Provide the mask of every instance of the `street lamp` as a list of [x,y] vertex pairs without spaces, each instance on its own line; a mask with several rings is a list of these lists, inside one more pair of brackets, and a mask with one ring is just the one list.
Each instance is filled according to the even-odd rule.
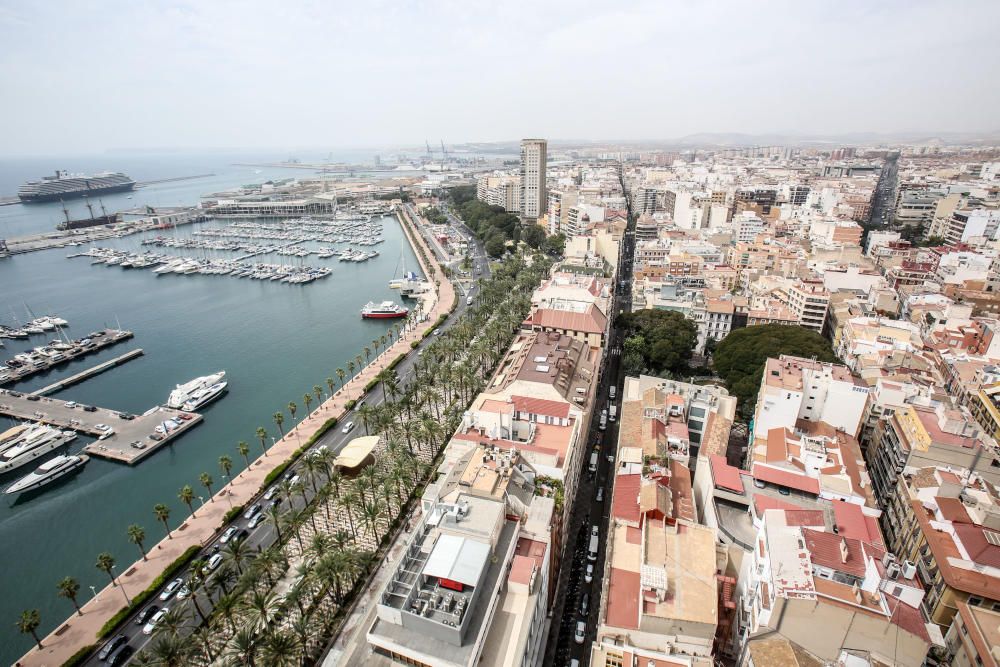
[[205,501],[203,497],[202,496],[198,496],[199,501],[200,499],[201,505],[202,506],[203,506]]
[[88,587],[91,589],[94,600],[97,596],[97,592],[95,586],[91,585]]

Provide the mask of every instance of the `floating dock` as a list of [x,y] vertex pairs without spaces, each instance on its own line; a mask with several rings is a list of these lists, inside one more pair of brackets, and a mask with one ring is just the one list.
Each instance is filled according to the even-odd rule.
[[41,365],[25,364],[16,368],[8,367],[0,367],[7,374],[8,378],[0,381],[0,387],[21,381],[40,373],[90,354],[133,337],[133,332],[124,330],[107,329],[87,336],[90,340],[90,344],[83,346],[76,345],[71,349],[62,351],[63,358],[57,361],[48,360]]
[[[121,411],[104,408],[85,409],[83,405],[51,398],[25,394],[10,390],[0,390],[0,414],[18,420],[39,422],[95,437],[104,436],[109,430],[98,426],[108,426],[112,432],[110,436],[86,445],[82,451],[97,456],[133,465],[201,422],[203,416],[157,405],[141,415],[131,415]],[[178,425],[165,433],[157,433],[155,429],[170,419]],[[181,419],[179,415],[186,415],[188,419]]]
[[138,348],[113,359],[109,360],[38,390],[30,393],[36,396],[45,396],[78,383],[112,368],[120,365],[140,356],[144,353],[142,349]]

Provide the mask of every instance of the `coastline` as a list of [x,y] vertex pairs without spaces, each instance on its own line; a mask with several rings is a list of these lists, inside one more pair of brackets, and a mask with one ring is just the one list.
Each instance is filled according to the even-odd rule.
[[82,615],[72,614],[42,640],[42,648],[34,647],[15,664],[47,666],[61,665],[81,650],[100,641],[95,637],[103,625],[123,608],[125,600],[119,587],[131,598],[147,588],[159,577],[166,567],[191,547],[205,545],[214,537],[230,507],[245,504],[259,493],[268,474],[291,459],[303,442],[321,430],[328,420],[341,418],[346,412],[346,404],[361,397],[368,383],[399,356],[411,353],[411,343],[422,338],[427,327],[457,304],[455,289],[444,275],[423,238],[413,227],[415,223],[397,208],[396,215],[427,280],[433,282],[435,288],[425,294],[425,324],[416,324],[391,346],[379,354],[353,378],[304,417],[266,452],[254,460],[213,496],[158,543],[147,549],[147,558],[136,561],[123,570],[117,586],[107,585],[92,599],[81,606]]

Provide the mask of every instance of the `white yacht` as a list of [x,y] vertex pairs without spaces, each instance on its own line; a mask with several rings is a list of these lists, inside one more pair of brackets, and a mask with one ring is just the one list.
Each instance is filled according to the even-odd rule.
[[4,446],[0,458],[0,474],[7,473],[33,461],[59,447],[75,439],[77,435],[71,431],[64,431],[39,424],[39,428],[33,428],[13,442]]
[[31,424],[21,424],[11,428],[0,434],[0,451],[2,451],[3,445],[12,441],[21,435],[30,428]]
[[171,393],[167,401],[167,407],[175,409],[181,409],[184,404],[193,398],[196,392],[209,387],[222,381],[225,376],[225,371],[221,371],[211,375],[196,378],[188,382],[177,386]]
[[228,382],[222,381],[203,388],[195,392],[188,401],[183,404],[182,409],[188,412],[193,412],[205,406],[220,397],[226,390]]
[[89,460],[88,456],[80,454],[78,455],[59,455],[43,463],[31,473],[15,482],[5,490],[5,494],[14,494],[34,490],[42,487],[82,468]]

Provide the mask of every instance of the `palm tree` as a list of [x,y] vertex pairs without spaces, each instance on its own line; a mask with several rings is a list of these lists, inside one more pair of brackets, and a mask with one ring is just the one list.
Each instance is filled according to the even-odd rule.
[[248,456],[249,452],[249,445],[244,441],[240,441],[237,446],[239,454],[244,458],[247,468],[249,468],[250,464]]
[[128,538],[130,542],[138,546],[142,555],[143,560],[148,559],[144,547],[145,532],[143,528],[135,523],[128,526],[127,531]]
[[367,403],[366,403],[356,410],[362,420],[366,435],[369,435],[369,423],[372,418],[373,412],[373,407]]
[[16,626],[22,634],[31,634],[40,650],[43,647],[40,639],[37,634],[37,629],[40,624],[40,612],[36,609],[22,611]]
[[195,497],[193,489],[190,485],[186,485],[181,488],[178,494],[178,498],[189,507],[189,511],[192,516],[194,516],[195,512],[193,508],[193,500]]
[[[109,552],[103,552],[98,555],[95,565],[97,568],[105,572],[109,577],[112,583],[113,587],[117,587],[117,579],[113,572],[115,561],[114,557]],[[121,589],[128,605],[132,603],[124,589],[123,585]]]
[[258,427],[256,430],[256,437],[260,440],[263,452],[266,457],[267,454],[266,442],[267,434],[266,430],[262,427]]
[[357,355],[355,358],[356,363],[359,370],[363,368],[363,359],[362,355]]
[[276,506],[271,506],[265,511],[266,519],[274,526],[278,543],[282,542],[282,536],[281,529],[284,524],[283,514],[281,512]]
[[282,436],[284,435],[282,425],[283,425],[284,417],[282,412],[275,412],[273,415],[273,420],[278,427],[280,432]]
[[315,396],[318,407],[322,401],[323,392],[322,388],[318,385],[314,385],[313,389],[313,393]]
[[352,360],[348,362],[348,371],[352,378],[354,377],[356,365],[354,360]]
[[254,591],[244,602],[243,615],[250,627],[259,632],[263,632],[275,617],[280,608],[278,598],[272,591]]
[[229,478],[231,472],[232,466],[232,459],[227,455],[223,455],[219,457],[219,465],[223,472],[223,477]]
[[268,667],[298,667],[300,660],[298,655],[300,646],[296,637],[289,632],[279,629],[273,629],[263,637],[263,655]]
[[295,419],[295,415],[297,410],[297,405],[293,402],[289,402],[287,408],[291,416],[294,424]]
[[236,634],[236,627],[234,617],[241,605],[241,601],[238,593],[221,596],[215,603],[215,612],[219,614],[228,622],[231,634]]
[[251,550],[244,540],[237,539],[228,541],[222,552],[224,560],[233,565],[239,575],[243,574],[243,565],[250,555]]
[[312,399],[313,401],[311,394],[305,393],[303,396],[303,401],[305,406],[306,414],[307,416],[309,412]]
[[57,585],[59,596],[69,599],[72,603],[76,610],[78,615],[83,615],[76,598],[80,588],[79,582],[72,577],[68,576],[61,579]]
[[[153,665],[160,667],[179,667],[188,664],[188,646],[186,640],[175,634],[158,632],[156,637],[147,650],[143,650],[137,663]],[[141,656],[146,656],[147,660],[143,661]],[[163,616],[165,617],[170,614],[173,610]]]
[[371,531],[372,536],[377,546],[381,541],[382,536],[378,530],[378,521],[384,517],[386,513],[381,501],[376,498],[369,504],[363,505],[362,510],[362,517],[368,525]]
[[328,396],[331,397],[334,395],[334,391],[335,383],[332,377],[327,377],[325,381],[328,388]]
[[258,637],[256,632],[250,625],[239,628],[227,644],[223,653],[227,659],[227,664],[240,665],[244,665],[252,667],[256,664],[255,660],[258,649]]
[[167,613],[163,616],[157,624],[155,630],[158,635],[162,635],[178,637],[185,626],[190,617],[189,613],[184,606],[176,605],[171,607]]
[[172,539],[171,531],[168,524],[168,520],[170,515],[170,509],[166,505],[161,503],[154,506],[153,510],[157,520],[162,522],[167,532],[168,539]]
[[358,498],[356,493],[353,489],[343,491],[339,496],[338,501],[344,514],[348,519],[350,529],[356,541],[357,538],[357,531],[354,522],[354,512],[356,509]]
[[336,368],[336,375],[337,375],[341,385],[343,387],[345,380],[347,374],[343,368]]
[[212,486],[214,482],[213,478],[206,472],[204,472],[199,475],[199,480],[202,485],[206,487],[208,494],[210,498],[210,502],[214,502],[212,491]]

